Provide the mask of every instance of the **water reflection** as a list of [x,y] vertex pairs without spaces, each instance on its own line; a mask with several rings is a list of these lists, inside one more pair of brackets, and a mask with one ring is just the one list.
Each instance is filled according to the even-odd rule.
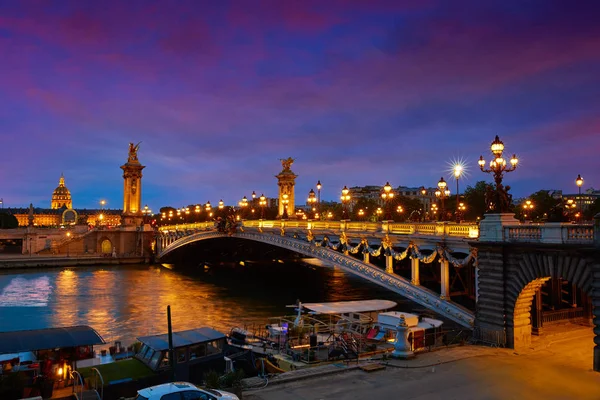
[[54,269],[41,272],[0,273],[0,331],[31,329],[84,324],[92,326],[109,342],[118,340],[129,343],[137,336],[167,332],[166,306],[171,305],[174,330],[183,330],[207,325],[226,333],[234,326],[265,323],[271,318],[290,312],[285,306],[299,299],[305,302],[315,302],[380,298],[403,302],[402,298],[370,283],[344,274],[341,270],[294,263],[270,265],[246,263],[246,266],[182,269],[175,267],[171,270],[158,266],[128,266],[105,268]]
[[50,279],[46,276],[28,279],[24,277],[18,276],[11,279],[9,283],[2,290],[0,294],[0,307],[43,307],[47,306],[49,297],[52,289],[50,285]]

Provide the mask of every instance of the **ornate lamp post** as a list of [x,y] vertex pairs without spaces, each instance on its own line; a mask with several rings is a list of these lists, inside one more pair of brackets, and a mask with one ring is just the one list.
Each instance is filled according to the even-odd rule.
[[435,193],[436,197],[440,198],[441,202],[441,221],[445,220],[445,209],[444,202],[445,198],[449,197],[450,193],[450,191],[447,187],[447,183],[442,176],[441,178],[437,185],[438,189]]
[[264,213],[265,207],[267,203],[267,200],[263,193],[260,197],[259,200],[259,204],[261,207],[261,219],[264,219]]
[[241,210],[240,214],[242,215],[242,218],[244,218],[246,211],[245,211],[248,206],[248,200],[246,196],[244,196],[238,204],[239,205]]
[[490,161],[488,170],[485,167],[486,162],[481,155],[478,163],[482,172],[488,173],[492,173],[494,177],[495,187],[495,193],[493,198],[487,198],[488,209],[501,213],[509,212],[510,202],[508,191],[502,184],[502,180],[505,173],[512,172],[517,168],[518,160],[514,153],[510,161],[510,166],[508,166],[506,160],[502,156],[504,149],[504,144],[496,134],[495,140],[490,144],[490,149],[494,157],[494,159]]
[[[534,209],[534,205],[532,201],[530,200],[526,200],[523,204],[522,206],[524,210],[524,218],[527,218],[527,213]],[[530,216],[531,218],[531,215]]]
[[456,180],[456,222],[459,223],[461,219],[459,204],[459,179],[464,171],[464,169],[463,165],[459,164],[455,164],[453,168],[453,173]]
[[283,194],[282,197],[283,210],[282,219],[288,219],[288,213],[289,195],[287,194]]
[[320,218],[321,214],[320,204],[321,202],[321,190],[322,186],[320,181],[319,179],[316,186],[317,188],[317,212]]
[[358,212],[358,216],[360,221],[363,221],[364,219],[364,214],[365,214],[363,209],[359,209]]
[[427,213],[426,210],[427,202],[425,201],[427,192],[427,190],[422,186],[420,189],[420,193],[423,198],[422,203],[422,211],[423,209],[422,221],[425,221],[425,217]]
[[389,203],[393,198],[394,197],[394,193],[391,186],[387,181],[383,188],[381,195],[382,198],[384,203],[385,214],[385,218],[388,220],[392,220],[392,217],[390,209]]
[[342,220],[346,220],[349,219],[348,213],[347,206],[351,198],[349,189],[346,186],[342,189],[341,202],[342,200],[343,210]]
[[579,173],[575,182],[578,187],[578,192],[579,208],[579,212],[582,213],[583,211],[582,205],[581,188],[584,182],[584,181],[580,174]]
[[317,201],[317,199],[315,193],[313,189],[312,188],[309,192],[307,201],[311,207],[312,212],[313,210],[313,215],[314,215],[316,210],[314,206],[314,205]]
[[148,222],[148,218],[149,218],[152,212],[148,207],[146,204],[142,210],[144,224],[146,224]]
[[566,200],[565,208],[567,209],[570,219],[572,218],[570,217],[575,217],[576,219],[576,213],[575,215],[574,210],[576,207],[575,200],[571,199],[567,199],[569,200]]
[[205,205],[205,210],[207,214],[206,216],[206,220],[208,220],[208,218],[212,217],[212,207],[210,201],[208,201]]

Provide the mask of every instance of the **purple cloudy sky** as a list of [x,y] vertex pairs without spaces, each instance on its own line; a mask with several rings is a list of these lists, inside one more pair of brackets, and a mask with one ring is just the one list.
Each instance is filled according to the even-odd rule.
[[153,209],[224,199],[229,205],[254,191],[273,197],[277,191],[275,176],[281,169],[280,158],[297,158],[292,168],[298,175],[296,196],[302,200],[319,179],[323,182],[323,199],[337,199],[343,185],[434,185],[441,176],[449,177],[448,162],[462,158],[469,163],[470,173],[460,186],[491,178],[476,169],[480,153],[489,159],[489,144],[498,133],[511,154],[516,151],[523,165],[506,179],[517,198],[546,187],[575,192],[574,178],[581,173],[586,187],[600,188],[600,1],[525,1],[347,0],[83,1],[45,1],[7,0],[0,2],[0,183],[5,206],[49,206],[51,193],[63,171],[77,207],[96,207],[102,198],[114,209],[122,206],[121,164],[126,161],[128,142],[142,142],[138,156],[145,167],[143,200]]

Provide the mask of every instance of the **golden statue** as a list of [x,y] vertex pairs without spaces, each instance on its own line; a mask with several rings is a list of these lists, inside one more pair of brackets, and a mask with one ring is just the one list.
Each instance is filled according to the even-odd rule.
[[129,149],[128,162],[137,161],[138,161],[137,154],[137,152],[141,143],[140,141],[137,145],[134,145],[131,141],[129,144]]
[[289,157],[286,159],[280,159],[284,171],[290,171],[291,166],[295,160],[294,158]]

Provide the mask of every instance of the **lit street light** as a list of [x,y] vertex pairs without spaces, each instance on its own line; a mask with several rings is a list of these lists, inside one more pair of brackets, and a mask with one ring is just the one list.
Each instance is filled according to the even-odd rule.
[[282,198],[283,210],[282,219],[287,219],[288,217],[288,213],[289,195],[287,194],[283,194]]
[[456,180],[456,222],[459,223],[461,219],[459,204],[459,179],[463,173],[464,172],[464,168],[462,164],[458,163],[454,165],[453,169],[453,173]]
[[351,198],[349,189],[346,186],[342,189],[341,202],[342,200],[343,210],[342,220],[346,220],[349,219],[348,211],[347,209],[347,205],[349,202]]
[[383,190],[381,194],[382,200],[383,198],[385,213],[385,218],[388,220],[392,220],[392,219],[389,202],[394,198],[394,193],[391,186],[387,181],[383,188]]
[[445,198],[449,197],[450,193],[450,189],[447,189],[447,184],[443,177],[441,177],[441,178],[437,185],[438,189],[435,193],[436,197],[440,198],[441,202],[441,212],[440,216],[442,221],[445,220],[445,209],[444,202]]
[[530,213],[529,217],[532,217],[531,212],[534,208],[534,205],[532,201],[530,200],[526,200],[523,204],[522,206],[524,210],[524,218],[526,219],[528,216],[528,212]]
[[315,213],[315,209],[314,205],[317,201],[314,190],[312,188],[309,192],[308,198],[307,201],[311,207],[312,210],[314,214],[316,214],[318,213]]
[[578,195],[579,207],[579,211],[580,215],[582,214],[583,210],[582,205],[581,188],[584,182],[584,181],[580,174],[579,173],[575,182],[578,187]]
[[320,217],[321,213],[320,205],[321,201],[321,191],[322,185],[319,179],[316,186],[317,188],[317,212],[319,215]]
[[496,134],[495,140],[490,144],[490,149],[494,157],[489,163],[489,169],[485,168],[486,162],[481,155],[478,163],[482,172],[488,173],[492,173],[494,177],[495,187],[495,197],[490,204],[493,204],[493,211],[500,213],[506,213],[510,211],[510,202],[507,191],[502,184],[502,180],[505,173],[512,172],[517,168],[518,160],[514,153],[510,161],[510,166],[507,166],[507,161],[502,156],[504,149],[504,144]]
[[261,207],[261,219],[264,219],[264,213],[265,207],[267,203],[266,197],[264,195],[262,193],[259,199],[259,204]]

